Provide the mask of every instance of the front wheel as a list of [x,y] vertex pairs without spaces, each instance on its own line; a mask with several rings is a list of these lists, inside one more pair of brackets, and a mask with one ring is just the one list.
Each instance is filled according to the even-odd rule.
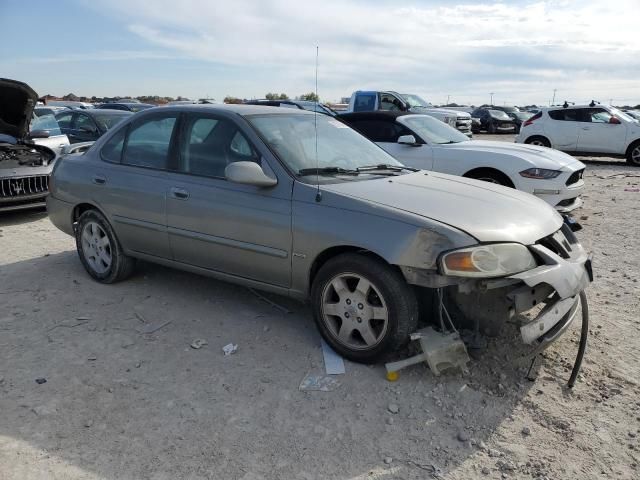
[[543,146],[549,148],[551,147],[549,140],[544,137],[539,136],[535,136],[527,139],[525,143],[532,145],[541,146]]
[[129,277],[133,272],[136,260],[124,254],[121,246],[111,226],[105,217],[96,210],[88,210],[79,217],[75,234],[78,254],[83,265],[89,274],[96,280],[102,283],[113,283]]
[[418,305],[414,292],[399,272],[383,262],[365,255],[348,253],[333,258],[322,266],[313,282],[311,296],[314,318],[322,335],[335,351],[355,362],[372,363],[382,360],[387,354],[395,351],[404,346],[409,340],[409,335],[417,328],[418,314]]
[[640,166],[640,141],[635,143],[630,146],[627,152],[627,162],[635,166]]

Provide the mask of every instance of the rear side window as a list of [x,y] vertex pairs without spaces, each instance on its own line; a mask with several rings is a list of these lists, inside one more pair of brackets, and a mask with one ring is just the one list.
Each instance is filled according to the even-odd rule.
[[580,121],[580,115],[581,109],[563,109],[561,110],[552,110],[548,112],[549,116],[554,120],[563,121],[571,121],[575,122]]
[[176,116],[160,117],[156,117],[143,121],[131,128],[127,140],[122,161],[125,164],[157,169],[166,169],[168,165],[168,159],[172,136],[176,122]]
[[122,155],[122,152],[126,135],[126,128],[122,128],[111,137],[103,146],[101,152],[101,157],[106,161],[113,163],[120,163]]
[[360,95],[357,95],[354,103],[354,107],[353,112],[369,111],[375,110],[376,94],[364,94]]

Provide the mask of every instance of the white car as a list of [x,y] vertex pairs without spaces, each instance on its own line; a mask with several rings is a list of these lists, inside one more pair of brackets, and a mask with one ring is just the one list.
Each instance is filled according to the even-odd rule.
[[488,181],[517,189],[537,196],[556,208],[559,212],[566,213],[582,205],[580,196],[584,189],[583,173],[586,166],[571,156],[559,151],[532,145],[519,145],[503,142],[470,140],[459,131],[427,115],[398,112],[364,112],[339,115],[341,120],[374,142],[401,162],[407,166]]
[[592,103],[588,105],[568,105],[542,108],[541,111],[523,123],[520,133],[516,138],[516,142],[555,148],[567,152],[589,154],[605,154],[626,157],[629,163],[636,166],[640,166],[640,123],[625,113],[613,107]]

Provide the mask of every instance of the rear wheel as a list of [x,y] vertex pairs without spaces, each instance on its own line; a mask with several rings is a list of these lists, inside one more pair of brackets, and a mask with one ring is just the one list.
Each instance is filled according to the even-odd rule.
[[630,145],[627,151],[627,161],[632,165],[636,166],[640,166],[640,140]]
[[529,138],[525,141],[525,143],[533,145],[542,146],[550,148],[552,146],[551,145],[548,139],[544,137],[538,136],[534,136]]
[[79,217],[75,234],[77,250],[81,261],[88,273],[96,280],[103,283],[113,283],[125,279],[131,275],[135,267],[135,260],[123,253],[122,248],[110,224],[102,214],[95,210],[88,210]]
[[322,266],[313,282],[311,296],[314,317],[321,334],[334,350],[350,360],[365,363],[372,363],[383,359],[386,355],[404,346],[409,341],[409,335],[417,328],[418,314],[418,305],[414,291],[406,282],[400,273],[381,261],[365,255],[348,253],[340,255],[330,260]]

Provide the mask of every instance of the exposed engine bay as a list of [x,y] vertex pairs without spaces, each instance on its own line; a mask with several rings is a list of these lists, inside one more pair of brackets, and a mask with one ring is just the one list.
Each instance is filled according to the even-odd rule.
[[55,154],[47,148],[42,148],[32,145],[0,143],[0,169],[10,168],[31,167],[39,167],[46,166],[55,158]]

